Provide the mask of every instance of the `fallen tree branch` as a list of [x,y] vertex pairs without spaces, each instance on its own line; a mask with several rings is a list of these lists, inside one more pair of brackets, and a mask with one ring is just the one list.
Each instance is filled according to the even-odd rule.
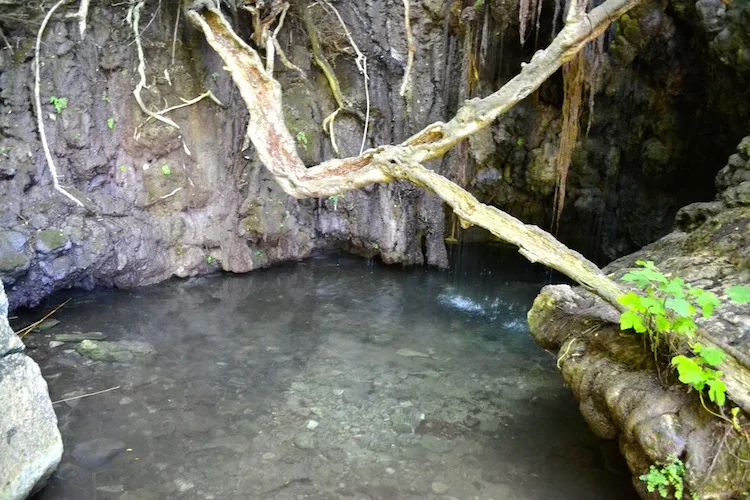
[[[357,157],[330,160],[307,169],[296,151],[295,141],[284,123],[280,84],[266,71],[258,53],[236,35],[220,11],[210,8],[185,12],[188,20],[203,33],[211,47],[222,57],[244,101],[249,114],[248,135],[260,159],[285,192],[297,198],[329,197],[377,183],[388,183],[398,179],[407,180],[434,192],[450,205],[465,225],[475,224],[485,228],[501,239],[519,247],[519,252],[528,259],[560,271],[622,312],[625,307],[616,300],[624,293],[623,288],[603,274],[597,266],[538,227],[526,224],[494,207],[482,204],[464,189],[440,175],[422,166],[425,162],[441,157],[456,145],[492,122],[534,91],[565,63],[570,61],[590,41],[602,34],[611,22],[638,4],[640,0],[607,0],[587,13],[576,14],[574,22],[566,24],[546,49],[536,52],[529,63],[522,66],[521,72],[496,92],[484,98],[468,100],[450,121],[433,123],[397,146],[382,146],[365,151]],[[728,355],[723,365],[728,393],[733,401],[750,414],[750,379],[731,350],[725,350]],[[705,332],[699,332],[708,347],[723,347],[721,342]]]
[[[549,234],[479,202],[468,193],[441,176],[421,167],[422,163],[440,157],[461,141],[490,124],[499,116],[536,89],[583,47],[586,42],[602,33],[611,22],[636,4],[639,0],[608,0],[576,22],[565,26],[546,50],[537,52],[521,73],[496,92],[485,98],[468,101],[448,123],[433,123],[398,146],[383,146],[365,151],[359,157],[331,160],[307,169],[297,154],[294,140],[284,124],[280,84],[265,72],[258,53],[236,35],[221,13],[215,9],[206,9],[199,13],[194,10],[187,12],[188,20],[203,32],[208,42],[225,61],[250,113],[249,135],[263,164],[269,169],[286,192],[298,198],[331,196],[377,183],[386,183],[398,179],[410,180],[435,192],[454,208],[465,221],[485,227],[502,239],[520,247],[521,253],[531,260],[558,270],[590,289],[618,308],[617,297],[622,293],[620,288],[610,280],[591,262],[558,242]],[[411,168],[394,168],[391,164],[407,165]]]
[[43,21],[38,32],[35,49],[34,72],[35,72],[34,101],[37,119],[39,133],[49,170],[51,175],[54,189],[68,198],[78,205],[84,207],[83,203],[71,194],[59,184],[57,169],[54,162],[48,143],[45,130],[40,95],[40,66],[41,44],[44,31],[49,21],[56,10],[69,0],[59,0],[48,12]]

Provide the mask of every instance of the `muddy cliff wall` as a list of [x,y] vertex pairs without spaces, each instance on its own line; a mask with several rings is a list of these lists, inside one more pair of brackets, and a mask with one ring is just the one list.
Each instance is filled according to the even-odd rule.
[[[12,49],[0,50],[0,228],[0,275],[5,281],[12,306],[33,304],[55,289],[79,285],[134,286],[221,269],[240,273],[285,260],[305,258],[315,247],[340,247],[392,263],[446,265],[446,255],[442,240],[443,208],[436,198],[407,185],[377,186],[333,200],[293,200],[282,192],[255,158],[252,149],[241,151],[247,114],[220,60],[191,28],[180,20],[172,59],[172,34],[178,2],[148,3],[141,16],[148,85],[143,98],[153,111],[176,105],[211,90],[225,107],[208,99],[168,114],[182,128],[178,130],[145,117],[135,102],[137,54],[131,27],[125,22],[128,6],[91,5],[87,39],[80,41],[74,21],[56,15],[46,30],[41,76],[44,122],[63,185],[87,204],[83,211],[52,191],[32,108],[33,71],[33,38],[41,20],[39,7],[23,2],[2,2],[2,27]],[[403,71],[391,53],[390,42],[403,39],[402,25],[387,15],[393,2],[372,2],[351,8],[342,7],[341,13],[369,56],[373,117],[368,144],[391,142],[405,137],[409,130],[440,117],[442,107],[434,102],[433,67],[435,54],[442,53],[439,40],[428,40],[429,29],[416,32],[423,50],[415,67],[415,98],[421,105],[407,113],[398,92]],[[285,46],[292,60],[310,74],[306,82],[280,69],[279,76],[285,87],[289,126],[298,137],[302,155],[310,165],[332,155],[330,144],[319,128],[323,118],[335,109],[324,79],[313,69],[308,48],[292,43]],[[364,87],[351,58],[344,52],[334,59],[342,88],[357,109],[364,109]],[[343,154],[359,153],[363,124],[357,117],[339,118],[336,133]],[[298,19],[290,19],[288,40],[307,40]],[[66,98],[67,106],[58,112],[49,99]]]

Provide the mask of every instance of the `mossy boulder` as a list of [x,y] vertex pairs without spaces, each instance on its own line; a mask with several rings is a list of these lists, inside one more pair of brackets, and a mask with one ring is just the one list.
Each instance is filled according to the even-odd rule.
[[115,362],[126,363],[145,364],[153,362],[156,357],[156,351],[152,345],[148,343],[140,341],[129,341],[125,340],[112,342],[102,341],[85,340],[80,343],[76,349],[78,353],[95,361]]
[[49,229],[36,232],[36,238],[35,247],[37,251],[44,254],[51,253],[64,247],[68,244],[68,237],[62,230],[54,229]]

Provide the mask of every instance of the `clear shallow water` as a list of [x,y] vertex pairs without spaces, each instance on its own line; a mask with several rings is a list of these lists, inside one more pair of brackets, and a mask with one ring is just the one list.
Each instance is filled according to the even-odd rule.
[[[569,390],[564,388],[551,356],[535,345],[526,328],[525,314],[546,276],[511,254],[474,254],[452,273],[373,266],[351,257],[333,256],[240,276],[216,276],[174,281],[140,290],[71,292],[72,301],[54,317],[63,322],[47,334],[33,334],[31,353],[48,379],[53,400],[119,386],[117,390],[55,406],[66,449],[61,468],[38,499],[159,499],[163,498],[230,499],[617,499],[636,498],[613,443],[601,443],[586,429]],[[104,331],[109,341],[134,340],[150,342],[159,354],[152,364],[116,364],[91,361],[69,350],[71,345],[48,348],[52,334],[74,331]],[[101,465],[86,464],[72,454],[76,445],[99,438],[122,442],[128,448]],[[60,303],[66,297],[57,295],[49,303]]]

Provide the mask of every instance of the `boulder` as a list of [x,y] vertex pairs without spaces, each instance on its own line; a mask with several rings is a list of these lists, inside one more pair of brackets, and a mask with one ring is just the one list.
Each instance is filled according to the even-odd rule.
[[57,427],[57,418],[53,410],[46,383],[37,364],[23,353],[23,345],[11,329],[7,320],[8,303],[3,287],[0,282],[0,438],[0,500],[24,499],[42,487],[60,463],[63,449],[62,439]]

